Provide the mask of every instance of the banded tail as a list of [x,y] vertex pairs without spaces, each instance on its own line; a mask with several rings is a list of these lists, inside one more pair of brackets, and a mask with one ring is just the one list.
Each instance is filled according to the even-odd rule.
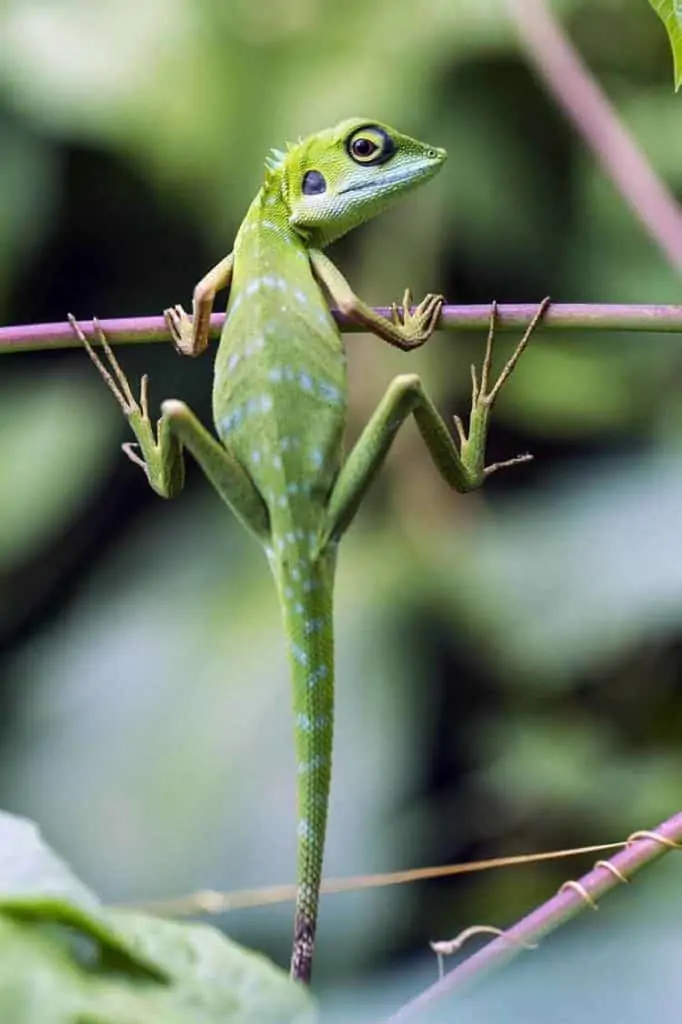
[[295,726],[295,738],[297,810],[297,891],[291,971],[293,979],[310,984],[323,861],[330,782],[333,732],[334,680],[332,597],[335,558],[333,554],[327,553],[319,559],[301,558],[294,563],[280,563],[277,574],[289,646]]

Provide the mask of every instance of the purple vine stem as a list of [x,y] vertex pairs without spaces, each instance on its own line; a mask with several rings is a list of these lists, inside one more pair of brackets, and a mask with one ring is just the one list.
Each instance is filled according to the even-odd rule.
[[630,844],[607,860],[611,868],[603,867],[604,861],[599,862],[572,887],[562,887],[557,894],[471,956],[429,988],[401,1008],[390,1020],[390,1024],[415,1024],[423,1010],[432,1008],[438,1000],[460,992],[485,976],[492,970],[505,964],[524,950],[535,945],[546,935],[588,907],[595,909],[599,898],[625,881],[629,881],[635,873],[673,849],[682,849],[682,811],[659,826],[654,832],[635,833]]
[[512,19],[525,47],[526,55],[552,96],[583,138],[593,155],[669,261],[678,271],[682,270],[682,211],[672,192],[660,178],[619,116],[614,107],[575,49],[554,12],[545,0],[507,0]]
[[[621,331],[682,332],[682,305],[556,304],[549,307],[542,320],[542,328]],[[76,347],[80,344],[68,322],[0,327],[0,352],[14,352],[44,349]],[[112,344],[127,344],[168,341],[169,335],[163,316],[102,319],[100,323]],[[439,328],[445,330],[467,330],[488,328],[490,305],[449,305],[443,307]],[[537,304],[508,304],[498,306],[497,326],[502,330],[524,329],[537,309]],[[354,333],[361,332],[363,328],[335,310],[333,314],[342,331]],[[211,319],[211,336],[217,339],[224,320],[224,314],[214,314]],[[93,321],[82,319],[79,324],[88,336],[93,334]],[[390,316],[390,308],[380,307],[376,310],[385,316]]]

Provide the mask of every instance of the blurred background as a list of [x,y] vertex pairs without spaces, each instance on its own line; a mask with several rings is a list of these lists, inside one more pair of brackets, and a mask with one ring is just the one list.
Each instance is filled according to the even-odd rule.
[[[334,248],[334,257],[362,297],[375,304],[439,289],[453,303],[521,301],[679,302],[680,282],[527,66],[504,4],[465,0],[284,0],[277,4],[219,0],[5,0],[0,5],[0,323],[154,314],[191,296],[193,285],[227,250],[261,178],[267,149],[358,113],[447,148],[451,157],[434,182]],[[479,493],[460,498],[442,485],[412,424],[406,425],[341,551],[337,592],[337,740],[326,868],[329,875],[368,873],[618,840],[679,810],[682,646],[682,351],[676,336],[574,333],[537,335],[497,408],[490,448],[492,461],[529,449],[537,461],[496,477]],[[128,436],[120,410],[82,351],[4,355],[0,371],[0,807],[34,818],[81,877],[108,901],[144,901],[207,888],[251,888],[294,880],[294,775],[287,667],[274,589],[262,553],[227,513],[193,464],[183,496],[167,504],[155,496],[118,447]],[[428,942],[479,921],[506,926],[590,865],[588,861],[539,865],[323,899],[316,980],[329,1015],[387,1009],[436,977]],[[682,100],[673,94],[670,53],[661,25],[645,2],[568,0],[551,5],[662,177],[682,193]],[[680,912],[679,864],[663,863],[611,898],[596,921],[586,914],[520,969],[519,1019],[534,1020],[528,992],[574,993],[599,956],[622,969],[625,939],[635,974],[656,959],[659,998],[665,923]],[[417,354],[402,355],[366,334],[348,337],[351,380],[349,444],[356,438],[394,373],[418,371],[444,415],[469,409],[469,363],[482,354],[483,336],[441,333]],[[152,403],[179,396],[210,424],[211,357],[189,362],[161,343],[120,350],[131,381],[149,371]],[[232,936],[287,964],[293,908],[284,904],[230,915],[219,922]],[[621,998],[627,968],[607,996]],[[504,359],[512,341],[501,335],[496,355]]]

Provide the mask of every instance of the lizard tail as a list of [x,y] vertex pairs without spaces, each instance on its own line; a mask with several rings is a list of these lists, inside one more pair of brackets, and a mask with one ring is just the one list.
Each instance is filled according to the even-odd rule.
[[297,785],[297,892],[291,970],[291,977],[305,984],[310,984],[322,872],[330,782],[334,708],[332,595],[334,566],[331,560],[299,562],[293,579],[291,569],[282,577],[281,590],[292,677]]

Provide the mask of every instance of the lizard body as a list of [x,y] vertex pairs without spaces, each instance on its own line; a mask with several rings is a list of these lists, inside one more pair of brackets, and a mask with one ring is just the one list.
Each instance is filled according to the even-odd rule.
[[309,977],[319,892],[330,780],[333,719],[333,651],[332,596],[337,544],[319,550],[325,523],[327,497],[340,468],[347,399],[345,351],[320,287],[312,275],[305,244],[288,222],[271,175],[247,214],[234,244],[234,269],[227,312],[228,324],[217,356],[213,398],[214,418],[219,436],[247,470],[266,507],[271,534],[266,549],[283,612],[292,682],[297,788],[297,876],[299,889],[295,929],[297,947],[294,973]]
[[72,323],[122,407],[137,439],[123,449],[145,472],[153,488],[164,497],[173,497],[184,485],[183,447],[192,453],[225,502],[265,549],[281,604],[291,669],[295,728],[298,821],[297,896],[291,971],[294,978],[309,983],[315,938],[330,782],[333,721],[333,649],[332,596],[338,541],[351,522],[401,423],[412,412],[439,472],[458,492],[478,488],[493,470],[531,457],[523,456],[487,468],[484,463],[487,422],[493,402],[513,368],[545,303],[494,386],[488,390],[494,309],[480,384],[475,373],[469,437],[458,419],[459,448],[414,374],[396,377],[349,457],[343,461],[342,444],[347,405],[346,356],[324,292],[345,312],[390,343],[406,350],[423,344],[435,329],[443,297],[430,294],[412,311],[409,291],[388,320],[361,301],[322,250],[328,243],[373,216],[413,187],[433,176],[447,154],[368,119],[355,118],[306,139],[269,159],[264,183],[239,229],[233,251],[196,285],[191,319],[179,305],[165,312],[174,342],[183,354],[198,355],[207,345],[210,314],[217,289],[230,286],[226,319],[215,361],[213,407],[218,443],[181,401],[166,400],[155,432],[148,414],[146,376],[138,403],[104,336],[99,334],[112,372],[102,363],[72,317]]

